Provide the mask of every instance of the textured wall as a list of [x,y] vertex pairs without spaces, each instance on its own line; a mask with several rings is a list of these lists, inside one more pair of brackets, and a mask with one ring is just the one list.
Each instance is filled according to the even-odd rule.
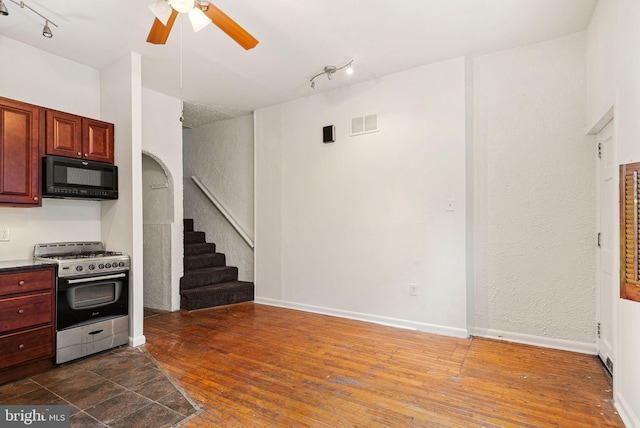
[[143,226],[144,246],[144,307],[166,310],[171,309],[171,225],[173,221],[173,184],[160,164],[149,156],[143,154],[142,161]]
[[240,280],[253,281],[254,259],[252,250],[191,180],[192,174],[198,177],[250,237],[254,237],[254,181],[253,116],[249,115],[207,124],[184,132],[184,213],[185,218],[193,218],[196,230],[205,231],[208,241],[216,243],[218,252],[225,253],[228,265],[238,266]]
[[152,224],[146,223],[143,225],[144,241],[144,307],[165,310],[169,310],[171,306],[171,224]]
[[173,184],[171,179],[157,161],[151,157],[143,154],[142,161],[143,211],[143,223],[169,224],[174,221],[174,212],[173,208],[174,202],[172,197],[173,191]]
[[595,145],[590,137],[584,136],[585,118],[585,34],[581,34],[478,57],[474,62],[475,132],[475,209],[476,247],[475,328],[591,343],[595,342]]

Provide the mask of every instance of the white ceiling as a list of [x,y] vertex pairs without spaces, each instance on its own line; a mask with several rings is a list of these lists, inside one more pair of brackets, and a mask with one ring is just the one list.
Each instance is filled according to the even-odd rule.
[[[214,0],[215,4],[260,41],[256,48],[246,51],[213,25],[195,34],[186,18],[183,23],[183,77],[182,100],[228,116],[354,83],[369,80],[424,64],[464,55],[474,55],[545,40],[581,31],[586,28],[597,0],[272,0]],[[166,45],[152,45],[145,42],[154,17],[147,7],[151,0],[23,0],[60,27],[51,27],[55,36],[49,40],[41,36],[43,20],[33,13],[8,0],[3,0],[11,15],[0,17],[0,34],[97,69],[104,67],[131,51],[142,54],[143,86],[180,99],[180,60],[181,26],[178,18]],[[330,82],[322,75],[312,92],[308,79],[328,65],[341,66],[353,57],[355,74],[348,76],[340,70]],[[3,66],[11,66],[5,57]]]

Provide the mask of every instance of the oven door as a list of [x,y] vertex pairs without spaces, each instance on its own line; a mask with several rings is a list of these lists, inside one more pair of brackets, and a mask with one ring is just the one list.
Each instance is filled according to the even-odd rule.
[[128,271],[116,273],[77,277],[68,277],[58,278],[56,302],[56,327],[58,331],[120,316],[128,315]]

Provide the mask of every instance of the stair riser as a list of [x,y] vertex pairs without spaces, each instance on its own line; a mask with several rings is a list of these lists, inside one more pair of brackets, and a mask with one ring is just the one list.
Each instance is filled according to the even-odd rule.
[[227,267],[227,268],[205,273],[193,273],[185,272],[185,275],[180,280],[180,290],[186,290],[207,285],[233,281],[237,281],[238,277],[238,271],[237,267]]
[[181,308],[187,310],[193,310],[226,305],[250,301],[254,300],[254,288],[252,284],[251,286],[241,287],[225,290],[220,290],[215,292],[207,291],[199,292],[195,290],[185,295],[181,295]]
[[216,253],[216,243],[198,243],[196,244],[185,244],[184,249],[185,256],[191,256],[203,254],[208,253]]
[[184,244],[205,243],[205,232],[196,231],[194,232],[185,232],[184,235]]
[[189,270],[198,269],[209,267],[224,266],[226,263],[226,258],[224,254],[220,253],[215,253],[211,254],[205,254],[190,256],[184,258],[184,267],[185,271]]
[[194,231],[194,224],[193,219],[183,219],[183,228],[184,232],[189,232]]

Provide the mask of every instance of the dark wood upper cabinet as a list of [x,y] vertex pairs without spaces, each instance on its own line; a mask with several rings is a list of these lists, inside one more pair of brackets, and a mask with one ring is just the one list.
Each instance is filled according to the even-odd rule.
[[46,154],[77,158],[110,163],[114,163],[114,124],[53,110],[47,110],[46,115]]
[[82,122],[83,138],[83,157],[90,160],[114,163],[114,124],[87,118],[83,118]]
[[46,153],[56,155],[70,157],[81,157],[83,153],[82,150],[82,118],[79,116],[63,112],[52,110],[46,110]]
[[41,107],[4,98],[0,98],[0,205],[21,206],[26,207],[41,206],[40,165],[42,129],[43,112]]

